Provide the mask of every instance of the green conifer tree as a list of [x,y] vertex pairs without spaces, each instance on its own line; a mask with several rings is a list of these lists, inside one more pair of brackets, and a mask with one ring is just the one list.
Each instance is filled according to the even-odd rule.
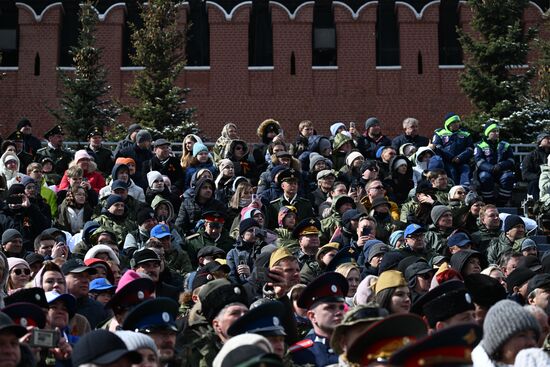
[[93,127],[105,128],[113,125],[119,112],[107,95],[111,87],[106,83],[107,72],[101,61],[102,50],[96,46],[95,30],[98,19],[97,13],[93,7],[93,0],[86,0],[81,6],[79,15],[80,29],[77,45],[69,50],[73,60],[75,71],[60,71],[59,76],[63,86],[63,95],[60,101],[60,109],[49,109],[50,112],[63,127],[69,138],[78,142],[86,140],[87,131]]
[[176,85],[178,77],[186,64],[184,55],[185,45],[185,34],[178,29],[176,1],[171,0],[150,0],[142,9],[141,15],[144,27],[138,28],[131,24],[132,32],[131,40],[136,53],[130,56],[134,65],[142,66],[143,70],[136,71],[134,82],[129,89],[128,94],[136,99],[137,103],[125,106],[125,110],[135,122],[150,130],[153,136],[162,136],[171,140],[182,140],[184,135],[198,132],[198,127],[193,117],[194,109],[185,107],[187,94],[190,90]]

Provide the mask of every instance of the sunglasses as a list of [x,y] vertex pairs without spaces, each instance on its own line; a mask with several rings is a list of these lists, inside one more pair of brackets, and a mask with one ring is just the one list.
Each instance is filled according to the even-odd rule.
[[24,269],[16,268],[18,269],[14,269],[13,272],[18,276],[22,274],[23,272],[26,275],[30,275],[30,270],[26,268]]

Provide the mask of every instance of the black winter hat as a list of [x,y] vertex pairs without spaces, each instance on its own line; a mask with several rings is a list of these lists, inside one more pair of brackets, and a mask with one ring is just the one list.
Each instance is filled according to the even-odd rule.
[[140,225],[142,224],[149,219],[151,219],[155,217],[155,211],[150,207],[145,207],[138,211],[136,218],[137,224]]
[[25,117],[22,117],[17,124],[16,128],[17,130],[21,130],[23,127],[28,126],[32,127],[32,125],[29,119]]
[[468,260],[472,257],[477,256],[481,262],[482,256],[478,251],[465,249],[460,251],[456,253],[451,256],[450,261],[451,268],[462,274],[462,271]]
[[506,291],[497,279],[496,279],[484,274],[470,274],[464,278],[464,283],[474,302],[482,307],[489,308],[501,300],[506,299]]
[[520,216],[516,215],[509,215],[505,218],[504,223],[504,229],[503,227],[504,232],[507,232],[517,225],[525,225],[524,221],[522,220]]
[[511,272],[506,279],[507,289],[508,289],[508,293],[512,294],[514,286],[520,287],[527,282],[537,274],[531,270],[527,268],[517,268]]
[[247,219],[241,221],[239,225],[239,235],[242,236],[249,228],[254,227],[260,227],[260,225],[255,219],[251,218],[247,218]]

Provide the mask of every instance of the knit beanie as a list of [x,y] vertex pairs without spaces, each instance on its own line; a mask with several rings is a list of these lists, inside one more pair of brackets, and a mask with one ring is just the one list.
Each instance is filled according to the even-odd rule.
[[21,184],[25,187],[30,184],[34,184],[37,182],[34,179],[29,176],[25,175],[22,175],[21,182]]
[[431,218],[434,225],[437,225],[437,223],[442,216],[446,213],[451,213],[451,211],[449,207],[442,205],[437,205],[432,208],[431,213]]
[[25,187],[21,184],[17,183],[18,184],[13,184],[8,190],[7,195],[8,197],[14,195],[24,194]]
[[347,165],[347,166],[351,167],[353,163],[353,161],[359,158],[363,158],[364,161],[364,157],[360,152],[354,151],[353,151],[349,153],[345,160]]
[[116,203],[124,203],[124,202],[123,198],[120,195],[112,194],[107,198],[106,205],[107,210],[109,208]]
[[506,342],[512,337],[524,331],[533,330],[538,340],[540,333],[540,328],[538,323],[534,316],[517,303],[509,300],[501,300],[489,309],[483,324],[484,336],[481,343],[488,356],[492,358]]
[[152,350],[156,354],[158,354],[158,350],[154,341],[151,337],[145,334],[137,332],[125,330],[119,330],[114,333],[118,336],[124,341],[128,350],[135,351],[142,348],[146,348]]
[[377,159],[380,159],[384,150],[388,147],[386,146],[382,146],[378,148],[375,155]]
[[28,118],[24,117],[22,118],[21,118],[17,124],[16,128],[18,131],[22,129],[23,127],[28,126],[32,127],[32,125]]
[[408,164],[406,160],[402,158],[399,159],[398,158],[394,164],[393,163],[393,168],[396,169],[401,166],[404,165],[406,165],[407,166]]
[[149,219],[153,219],[155,216],[155,212],[151,207],[147,206],[139,210],[136,216],[136,221],[139,226]]
[[404,238],[404,231],[402,230],[397,230],[392,233],[389,238],[389,245],[396,249],[397,241]]
[[92,158],[88,153],[86,150],[79,150],[75,153],[74,157],[74,161],[77,162],[82,159],[86,159],[91,160]]
[[483,274],[470,274],[464,278],[464,282],[469,294],[471,295],[473,302],[488,309],[501,300],[506,299],[506,291],[497,279],[491,277],[491,276]]
[[325,159],[323,156],[315,152],[312,152],[309,157],[309,170],[312,171],[314,170],[314,167],[316,163],[320,161],[324,161]]
[[141,143],[145,141],[152,141],[152,137],[148,130],[142,129],[144,130],[140,130],[136,135],[136,141],[137,143]]
[[469,207],[470,207],[477,202],[483,202],[483,198],[480,196],[474,191],[469,191],[465,198],[465,204]]
[[375,117],[371,117],[367,119],[365,123],[365,130],[368,130],[370,127],[381,124],[380,123],[379,120]]
[[449,191],[449,195],[448,193],[449,198],[453,198],[458,190],[461,189],[464,191],[464,187],[460,185],[454,185]]
[[148,172],[146,176],[147,176],[148,186],[151,187],[152,187],[153,183],[158,180],[163,178],[161,173],[157,171],[152,171]]
[[24,259],[15,257],[9,257],[7,258],[9,271],[11,271],[14,267],[19,265],[23,265],[27,268],[30,269],[30,267],[28,263]]
[[195,157],[201,152],[208,152],[208,148],[204,144],[200,143],[195,143],[193,146],[193,157]]
[[509,215],[505,218],[504,223],[504,227],[502,231],[507,232],[517,225],[525,225],[524,221],[522,220],[520,216],[516,215]]
[[233,162],[229,159],[222,159],[221,161],[220,159],[218,166],[219,164],[219,170],[220,172],[225,168],[229,166],[233,167],[234,166]]
[[242,236],[249,228],[254,227],[260,227],[259,223],[254,219],[253,218],[249,218],[241,221],[239,225],[239,235]]
[[336,122],[330,126],[330,131],[332,136],[335,136],[337,134],[337,130],[342,127],[346,127],[344,123],[340,122]]
[[8,229],[2,233],[2,244],[5,244],[18,238],[22,239],[22,235],[21,234],[18,230],[14,229]]

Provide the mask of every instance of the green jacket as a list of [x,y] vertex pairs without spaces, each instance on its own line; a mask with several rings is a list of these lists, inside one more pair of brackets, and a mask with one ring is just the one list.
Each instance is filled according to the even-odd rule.
[[185,274],[191,272],[194,268],[191,262],[190,257],[187,252],[179,249],[175,249],[175,248],[165,253],[165,262],[169,269],[176,273],[184,275]]
[[117,237],[117,242],[120,249],[122,249],[127,234],[135,228],[137,228],[137,224],[125,216],[118,218],[116,218],[109,213],[108,212],[104,213],[93,219],[100,224],[99,225],[114,233]]
[[514,242],[509,240],[505,233],[503,231],[498,238],[494,238],[490,243],[487,253],[487,257],[490,264],[497,264],[501,256],[505,253],[513,250]]
[[425,235],[425,241],[427,249],[435,252],[441,255],[448,255],[448,251],[447,240],[450,235],[453,231],[452,228],[445,231],[442,231],[438,228],[433,225],[431,225]]
[[332,202],[331,207],[331,213],[328,217],[321,220],[321,243],[324,244],[328,242],[337,228],[341,225],[341,215],[336,208],[341,205],[340,201],[347,196],[345,195],[340,195],[335,198]]
[[287,248],[291,251],[289,252],[294,252],[298,250],[299,248],[298,241],[294,238],[292,237],[292,233],[293,232],[288,229],[284,228],[276,228],[275,230],[276,234],[277,232],[278,238],[276,243],[278,247],[283,247]]
[[502,232],[500,227],[493,230],[489,230],[486,226],[482,224],[478,218],[477,223],[479,231],[472,233],[471,237],[472,241],[476,244],[477,250],[485,256],[487,256],[488,249],[490,245],[491,241],[498,238]]
[[197,260],[197,254],[200,249],[206,246],[215,246],[224,250],[227,254],[233,247],[236,241],[230,237],[228,231],[224,228],[221,233],[221,235],[216,241],[205,234],[205,230],[202,226],[198,232],[194,234],[187,237],[186,238],[184,246],[184,250],[188,253],[192,263],[195,265],[198,265]]

